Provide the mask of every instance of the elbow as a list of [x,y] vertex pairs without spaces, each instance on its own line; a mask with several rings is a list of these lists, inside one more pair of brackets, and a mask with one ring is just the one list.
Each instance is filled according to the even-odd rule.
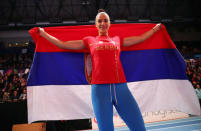
[[132,45],[132,43],[128,41],[125,41],[123,44],[123,46],[127,47]]
[[60,40],[58,44],[56,44],[59,48],[63,49],[67,49],[65,47],[65,42],[61,41]]
[[143,37],[141,36],[139,37],[135,37],[131,39],[126,39],[124,42],[124,46],[130,46],[143,42]]
[[125,41],[123,45],[127,47],[130,46],[134,45],[140,42],[136,41],[131,41],[127,40],[129,41]]

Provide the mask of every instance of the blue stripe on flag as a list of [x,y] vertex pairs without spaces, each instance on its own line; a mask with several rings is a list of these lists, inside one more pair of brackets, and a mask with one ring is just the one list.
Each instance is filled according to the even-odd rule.
[[28,80],[28,86],[45,85],[75,85],[88,84],[88,83],[85,77],[85,69],[84,54],[82,53],[78,53],[60,52],[36,52],[34,56],[34,60],[32,65],[30,74]]
[[121,59],[125,74],[128,82],[139,81],[147,80],[164,79],[187,79],[186,72],[186,64],[183,58],[177,50],[178,49],[156,49],[152,50],[143,50],[122,52],[121,55]]
[[[186,66],[184,61],[182,57],[176,49],[157,49],[153,50],[149,50],[129,51],[125,51],[121,53],[121,59],[127,81],[130,82],[147,80],[164,79],[187,79],[185,72]],[[80,53],[58,52],[36,52],[34,58],[30,74],[28,80],[28,86],[47,85],[77,85],[88,84],[88,83],[85,77],[85,70],[84,53]]]

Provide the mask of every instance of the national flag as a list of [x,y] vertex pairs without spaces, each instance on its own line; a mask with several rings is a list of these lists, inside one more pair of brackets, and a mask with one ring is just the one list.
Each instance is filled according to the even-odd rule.
[[[30,72],[27,85],[28,85],[28,119],[29,123],[36,121],[49,120],[58,120],[81,119],[94,117],[91,101],[91,87],[87,80],[89,72],[88,64],[87,50],[70,50],[60,49],[37,34],[38,28],[34,28],[29,31],[36,44],[36,46],[33,63]],[[129,47],[125,47],[121,53],[121,59],[129,88],[139,105],[141,112],[146,112],[164,110],[176,110],[195,115],[200,115],[200,106],[194,90],[185,73],[186,65],[183,58],[170,38],[164,26],[162,26],[162,29],[143,42]],[[78,40],[82,39],[86,36],[94,36],[98,35],[94,25],[84,25],[80,26],[47,27],[46,26],[45,31],[57,38],[63,41],[74,40]],[[153,28],[156,24],[114,24],[110,26],[109,36],[111,37],[116,35],[122,38],[130,36],[137,36]]]

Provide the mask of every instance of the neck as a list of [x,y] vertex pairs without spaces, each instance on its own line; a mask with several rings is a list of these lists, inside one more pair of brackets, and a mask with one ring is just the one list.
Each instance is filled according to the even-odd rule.
[[99,32],[99,36],[108,36],[108,32]]

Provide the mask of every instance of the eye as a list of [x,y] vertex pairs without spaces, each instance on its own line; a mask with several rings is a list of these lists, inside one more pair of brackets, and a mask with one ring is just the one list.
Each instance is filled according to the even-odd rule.
[[109,19],[104,19],[104,23],[105,21],[107,24],[108,20]]
[[101,23],[103,21],[100,19],[99,18],[98,23]]

